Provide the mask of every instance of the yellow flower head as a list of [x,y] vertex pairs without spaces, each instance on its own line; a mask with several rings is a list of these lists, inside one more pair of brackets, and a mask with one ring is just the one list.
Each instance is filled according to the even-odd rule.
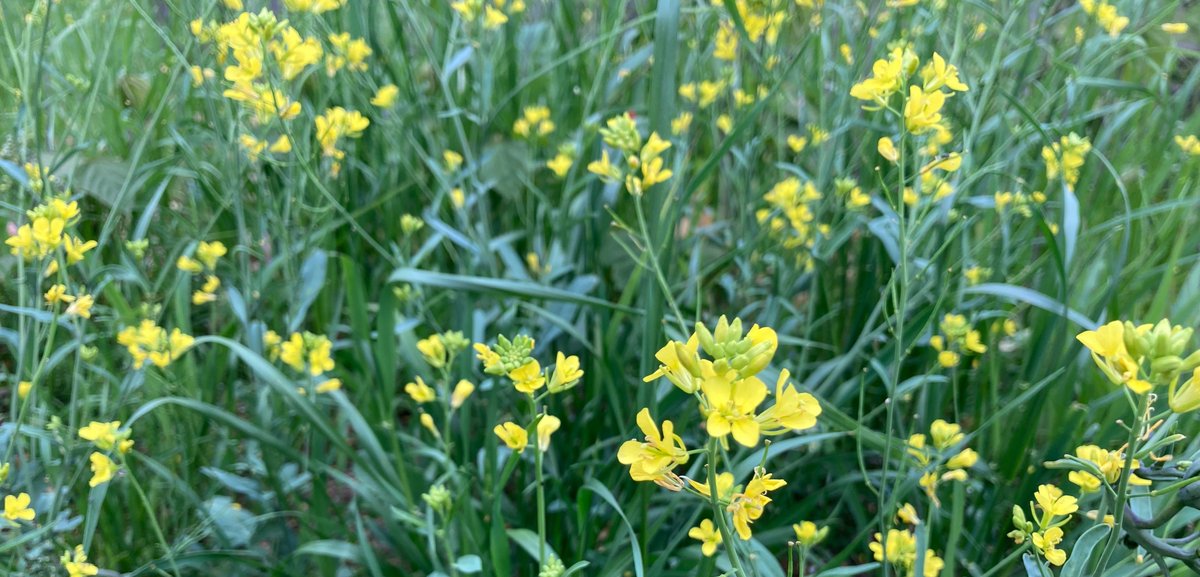
[[68,577],[90,577],[98,574],[98,568],[94,565],[87,562],[88,558],[82,545],[78,545],[72,550],[66,551],[61,557],[60,562],[64,569],[68,573]]
[[528,443],[528,435],[525,429],[513,422],[509,421],[495,427],[493,431],[506,445],[510,449],[519,453],[524,451]]
[[703,519],[699,525],[690,529],[687,535],[691,538],[700,541],[702,554],[706,557],[712,557],[715,553],[718,547],[722,542],[722,536],[710,519]]
[[529,362],[509,372],[508,376],[512,381],[516,389],[520,392],[528,394],[532,394],[543,386],[546,380],[541,370],[540,364],[535,360],[530,360]]
[[451,394],[450,405],[452,409],[456,409],[460,408],[476,389],[475,385],[466,379],[463,379],[458,381]]
[[7,495],[4,500],[4,511],[3,516],[6,520],[15,525],[17,521],[33,521],[36,515],[35,511],[29,506],[31,502],[31,497],[26,493],[20,493],[18,496]]
[[115,475],[119,468],[116,463],[103,453],[93,452],[90,456],[90,460],[91,464],[90,468],[93,473],[92,477],[89,481],[89,486],[94,487],[110,481]]
[[417,376],[415,382],[410,382],[405,385],[405,391],[415,403],[422,404],[434,401],[436,398],[436,393],[434,389],[426,384],[420,376]]
[[539,451],[546,452],[549,448],[551,435],[559,429],[561,425],[561,420],[553,415],[544,415],[538,423],[536,429]]
[[681,437],[674,433],[674,424],[668,420],[663,420],[661,432],[651,416],[648,409],[644,408],[637,414],[637,423],[644,435],[644,441],[629,440],[622,444],[618,453],[618,462],[630,466],[630,477],[636,481],[652,481],[669,488],[673,486],[672,469],[688,462],[688,454]]

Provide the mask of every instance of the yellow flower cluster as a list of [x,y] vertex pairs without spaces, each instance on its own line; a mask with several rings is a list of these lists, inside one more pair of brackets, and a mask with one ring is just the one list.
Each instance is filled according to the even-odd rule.
[[773,186],[763,197],[770,208],[760,208],[756,213],[756,218],[759,224],[768,226],[772,234],[779,237],[781,247],[787,250],[796,251],[796,262],[800,266],[808,270],[813,264],[811,252],[819,233],[825,233],[828,228],[824,225],[814,225],[815,217],[814,208],[823,196],[810,181],[802,183],[798,178],[790,177]]
[[524,0],[455,0],[450,3],[451,8],[461,16],[466,22],[474,22],[481,19],[484,28],[488,30],[494,30],[508,22],[509,16],[524,12],[526,7]]
[[[799,392],[790,384],[788,371],[781,371],[775,390],[775,402],[764,410],[758,408],[771,392],[756,375],[770,363],[778,346],[776,334],[772,329],[754,325],[744,334],[740,318],[730,322],[723,315],[712,332],[700,322],[687,342],[672,341],[657,352],[656,358],[661,364],[655,372],[645,377],[647,383],[663,377],[686,393],[696,398],[710,438],[725,445],[729,436],[745,447],[755,447],[763,435],[775,435],[814,427],[821,408],[814,396]],[[618,451],[618,461],[628,466],[632,480],[653,482],[672,491],[680,491],[689,485],[699,496],[712,497],[708,485],[686,480],[673,472],[675,468],[688,462],[689,453],[681,436],[676,433],[672,421],[664,419],[661,429],[644,407],[637,415],[637,423],[644,436],[642,440],[632,439],[625,442]],[[750,524],[761,516],[770,499],[766,494],[786,484],[759,469],[742,491],[733,486],[733,474],[723,473],[717,477],[717,498],[732,516],[734,527],[742,539],[750,539]],[[702,525],[693,536],[714,549],[718,543]],[[711,358],[700,358],[701,349]]]
[[[68,201],[64,198],[51,198],[44,203],[26,212],[29,222],[18,227],[15,234],[8,237],[6,241],[11,253],[29,262],[40,259],[53,258],[47,265],[45,275],[49,276],[59,270],[59,261],[63,260],[66,265],[72,265],[82,261],[86,253],[97,246],[97,242],[93,240],[85,240],[65,232],[68,228],[74,226],[81,217],[77,201]],[[26,171],[30,178],[31,185],[36,182],[41,186],[40,166],[26,165]]]
[[[876,561],[889,563],[901,575],[908,577],[914,577],[913,572],[916,567],[917,555],[917,544],[915,534],[909,529],[889,529],[885,540],[881,533],[875,533],[873,541],[868,545]],[[926,549],[922,577],[937,577],[941,572],[945,562],[930,549]]]
[[[535,344],[532,338],[521,334],[511,340],[500,335],[494,348],[483,343],[476,343],[474,347],[478,359],[483,363],[485,373],[506,376],[517,391],[528,396],[536,407],[539,399],[548,394],[558,394],[569,390],[576,386],[584,376],[578,356],[569,356],[557,351],[554,371],[543,370],[539,362],[531,356]],[[561,419],[543,412],[534,416],[533,422],[525,427],[509,420],[494,427],[493,431],[511,450],[520,453],[524,451],[528,443],[528,430],[535,429],[539,451],[544,452],[549,449],[550,436],[561,427]],[[544,386],[547,392],[534,396]]]
[[[1110,485],[1116,485],[1124,468],[1125,456],[1123,451],[1110,451],[1091,444],[1076,447],[1075,455],[1078,459],[1093,464],[1102,474],[1100,478],[1087,471],[1073,470],[1068,475],[1069,481],[1078,486],[1084,494],[1098,491],[1103,483]],[[1150,486],[1151,482],[1132,473],[1128,481],[1131,485]],[[1139,461],[1135,459],[1131,462],[1134,469],[1140,467]]]
[[139,325],[126,327],[119,332],[117,338],[119,344],[126,347],[133,360],[135,370],[140,369],[148,362],[160,368],[164,368],[177,359],[192,346],[194,339],[177,328],[173,329],[169,335],[165,329],[159,326],[152,319],[143,319]]
[[1030,503],[1029,510],[1036,523],[1028,521],[1022,508],[1017,505],[1013,505],[1013,523],[1016,528],[1007,535],[1019,544],[1024,543],[1027,538],[1032,542],[1034,551],[1056,567],[1065,564],[1068,555],[1065,550],[1058,548],[1064,534],[1061,527],[1069,521],[1071,514],[1079,510],[1076,497],[1066,495],[1057,487],[1051,484],[1042,484],[1038,489],[1034,497],[1036,504]]
[[1181,151],[1192,156],[1200,156],[1200,139],[1195,135],[1181,136],[1183,135],[1175,135],[1174,141]]
[[698,83],[691,82],[680,85],[678,92],[683,99],[689,102],[697,104],[701,108],[706,108],[710,106],[719,98],[728,86],[724,81],[703,81]]
[[[968,90],[967,86],[959,79],[957,67],[949,64],[938,54],[934,52],[932,60],[920,70],[921,83],[909,86],[902,113],[906,129],[915,136],[932,131],[948,131],[941,113],[945,101],[954,93]],[[864,108],[868,110],[886,109],[896,111],[890,105],[891,98],[907,86],[910,77],[917,71],[919,59],[906,47],[895,47],[887,58],[878,60],[872,66],[872,76],[852,86],[850,93],[851,97],[869,102]],[[944,87],[951,92],[942,92]]]
[[1094,330],[1085,331],[1077,335],[1077,339],[1090,350],[1093,360],[1110,382],[1127,386],[1135,395],[1150,392],[1158,384],[1169,383],[1168,403],[1175,412],[1187,412],[1200,406],[1200,387],[1195,374],[1181,387],[1177,387],[1180,374],[1200,366],[1200,350],[1183,358],[1184,351],[1193,333],[1193,329],[1170,325],[1170,320],[1164,319],[1155,325],[1145,324],[1136,326],[1129,322],[1113,321]]
[[545,137],[554,132],[556,125],[551,119],[551,110],[545,106],[531,106],[524,109],[521,117],[514,122],[513,132],[517,137],[526,138],[535,135],[539,137]]
[[[270,360],[282,360],[284,364],[296,371],[310,376],[315,379],[337,368],[332,356],[332,342],[325,336],[305,331],[292,333],[286,342],[276,331],[268,330],[263,334],[263,348]],[[318,394],[332,392],[341,388],[343,382],[338,378],[328,378],[315,384],[311,389]],[[307,394],[307,389],[302,387],[297,390],[302,396]]]
[[626,113],[608,120],[606,128],[600,129],[600,134],[607,145],[623,153],[628,167],[628,172],[612,164],[607,150],[603,150],[601,160],[591,162],[588,166],[589,172],[597,175],[605,182],[624,182],[626,190],[636,196],[641,196],[645,190],[670,178],[674,173],[665,167],[661,154],[671,147],[670,143],[660,138],[656,132],[652,132],[644,144],[632,115]]
[[1028,194],[1021,192],[1002,191],[993,194],[995,210],[1002,215],[1011,212],[1026,218],[1032,217],[1034,207],[1039,207],[1046,202],[1046,195],[1039,191]]
[[962,355],[967,354],[973,354],[977,355],[986,353],[987,347],[982,341],[981,333],[969,325],[965,316],[957,314],[946,314],[940,324],[940,334],[934,335],[930,338],[930,344],[938,353],[938,361],[941,366],[951,368],[959,365]]
[[335,177],[340,171],[340,162],[345,156],[344,151],[338,148],[339,141],[343,139],[360,137],[365,129],[369,126],[370,120],[357,111],[348,111],[341,107],[332,107],[315,118],[315,135],[322,149],[323,156],[333,159],[331,171]]
[[1093,17],[1098,25],[1112,37],[1118,36],[1128,25],[1130,21],[1128,17],[1121,16],[1116,7],[1105,0],[1080,0],[1079,4],[1082,8],[1084,12]]
[[[777,348],[777,337],[773,329],[754,325],[744,335],[741,320],[735,318],[731,324],[723,315],[712,333],[702,323],[697,323],[695,332],[686,343],[672,341],[657,352],[656,357],[661,364],[658,370],[643,379],[648,382],[664,377],[686,393],[696,395],[710,436],[723,439],[729,434],[740,444],[749,447],[757,446],[760,435],[777,435],[813,427],[822,409],[811,394],[797,392],[790,382],[788,370],[781,371],[775,390],[775,404],[759,412],[759,405],[771,394],[767,387],[756,375],[770,363]],[[701,348],[711,359],[702,359],[699,354]]]
[[1086,156],[1091,151],[1091,145],[1087,138],[1072,132],[1051,145],[1043,147],[1041,153],[1046,166],[1046,175],[1048,182],[1058,178],[1060,174],[1068,186],[1074,187],[1079,177],[1080,170],[1084,164]]
[[363,38],[351,38],[350,33],[343,33],[329,34],[330,51],[325,57],[325,64],[327,76],[331,78],[335,76],[337,72],[344,68],[356,72],[362,72],[368,69],[367,59],[373,51]]
[[89,458],[93,475],[89,482],[91,488],[110,481],[120,469],[119,465],[110,458],[107,453],[115,450],[121,455],[128,453],[134,445],[129,429],[121,430],[121,421],[103,422],[92,421],[88,426],[79,429],[78,433],[79,437],[90,442],[99,450],[92,453]]
[[192,300],[193,304],[198,305],[214,302],[217,298],[216,292],[222,283],[215,273],[218,262],[227,252],[226,246],[219,241],[209,242],[201,241],[196,249],[194,258],[186,255],[181,255],[176,262],[176,267],[181,271],[194,275],[206,273],[202,287],[193,293]]
[[225,64],[223,76],[232,85],[223,92],[224,97],[239,103],[253,114],[258,124],[268,124],[275,118],[286,120],[294,118],[301,112],[301,104],[289,98],[283,91],[273,87],[267,80],[269,63],[273,60],[283,80],[290,81],[321,60],[323,50],[318,40],[311,37],[305,38],[285,21],[280,22],[272,12],[264,9],[257,14],[242,12],[234,20],[221,24],[196,20],[191,23],[191,32],[203,43],[212,43],[216,46],[218,63]]
[[[919,433],[909,436],[907,452],[916,459],[923,471],[919,483],[935,506],[940,506],[940,501],[936,493],[939,483],[947,481],[964,481],[968,479],[967,469],[973,467],[978,460],[978,454],[972,449],[965,447],[958,449],[964,438],[960,425],[939,419],[932,423],[929,436]],[[953,449],[957,451],[952,454],[948,452]]]

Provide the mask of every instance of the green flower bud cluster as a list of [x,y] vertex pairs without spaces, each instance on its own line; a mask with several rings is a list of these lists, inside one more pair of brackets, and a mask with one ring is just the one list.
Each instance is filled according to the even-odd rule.
[[753,376],[765,368],[770,363],[777,347],[777,342],[774,332],[769,329],[753,329],[744,335],[741,320],[736,317],[731,324],[725,316],[721,316],[715,329],[711,332],[701,323],[696,324],[696,335],[701,346],[706,353],[713,358],[714,368],[719,374],[733,369],[742,378]]

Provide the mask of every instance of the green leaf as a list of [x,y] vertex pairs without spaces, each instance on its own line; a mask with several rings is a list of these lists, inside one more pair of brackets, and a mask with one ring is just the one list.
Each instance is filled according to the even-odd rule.
[[1082,534],[1071,549],[1069,559],[1064,565],[1060,573],[1060,577],[1083,577],[1087,568],[1089,559],[1098,545],[1103,542],[1110,532],[1110,527],[1102,523],[1091,528]]

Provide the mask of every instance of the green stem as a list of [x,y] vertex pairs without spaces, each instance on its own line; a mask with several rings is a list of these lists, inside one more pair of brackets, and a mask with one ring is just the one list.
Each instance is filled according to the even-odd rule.
[[[1132,471],[1133,456],[1137,451],[1137,444],[1143,423],[1143,417],[1147,411],[1148,403],[1148,395],[1142,395],[1139,400],[1137,409],[1127,442],[1124,465],[1121,472],[1113,511],[1115,528],[1123,528],[1125,513],[1125,505],[1128,498],[1127,492]],[[1103,571],[1120,541],[1121,530],[1116,530],[1111,532],[1104,549],[1096,566],[1097,571]]]
[[545,555],[546,537],[545,502],[543,468],[543,451],[538,446],[535,455],[536,480],[537,517],[539,541],[539,568],[545,565],[546,561]]
[[173,550],[168,543],[156,517],[156,513],[143,489],[129,466],[127,461],[122,457],[122,464],[126,472],[126,475],[138,496],[149,517],[149,521],[157,539],[171,565],[172,571],[176,577],[180,577],[179,569],[176,563]]
[[1019,547],[982,575],[979,577],[991,577],[1005,568],[1023,554],[1030,546],[1029,542],[1026,542]]
[[719,453],[716,439],[710,439],[708,443],[708,478],[709,496],[713,514],[718,526],[726,554],[734,570],[732,574],[742,577],[750,577],[743,567],[735,548],[733,539],[725,513],[720,504],[717,485],[717,469]]
[[657,248],[650,236],[642,205],[642,196],[636,196],[634,205],[639,227],[639,231],[651,269],[655,276],[664,297],[670,306],[682,331],[686,335],[688,331],[688,326],[670,289],[659,262]]

